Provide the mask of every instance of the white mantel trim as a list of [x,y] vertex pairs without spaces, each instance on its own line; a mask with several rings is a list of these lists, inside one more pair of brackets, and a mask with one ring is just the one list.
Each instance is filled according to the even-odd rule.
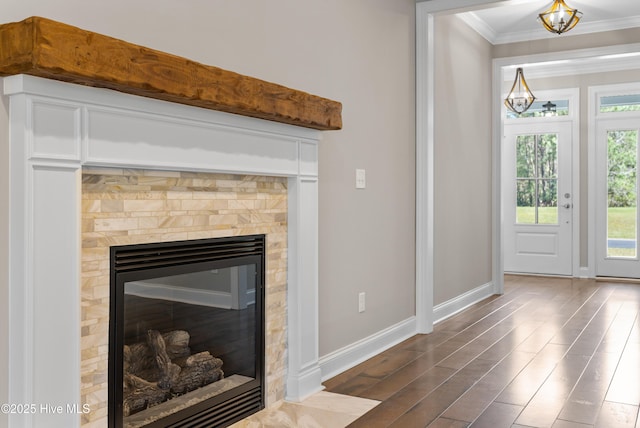
[[[319,131],[124,94],[109,90],[93,88],[22,75],[4,78],[4,95],[10,98],[10,226],[9,403],[66,404],[80,404],[80,223],[81,171],[83,166],[157,169],[285,176],[289,180],[288,343],[287,399],[297,401],[322,389],[318,355],[318,163],[317,146],[321,135]],[[64,413],[60,415],[38,411],[34,414],[11,414],[9,420],[10,427],[80,427],[80,415]]]

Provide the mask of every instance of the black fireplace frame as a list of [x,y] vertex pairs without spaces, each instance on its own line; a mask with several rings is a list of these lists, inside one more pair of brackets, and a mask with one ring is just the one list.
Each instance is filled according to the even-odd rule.
[[144,428],[177,427],[226,427],[264,408],[265,404],[265,292],[266,235],[245,235],[240,236],[132,245],[114,246],[110,247],[110,300],[108,398],[108,428],[123,428],[122,398],[123,371],[124,282],[178,274],[198,270],[218,269],[245,264],[257,264],[257,275],[255,299],[256,311],[256,356],[255,379],[147,425]]

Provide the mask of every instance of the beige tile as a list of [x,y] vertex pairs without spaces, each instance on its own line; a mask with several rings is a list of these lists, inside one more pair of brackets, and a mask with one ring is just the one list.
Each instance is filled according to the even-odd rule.
[[216,180],[216,184],[218,188],[235,189],[254,189],[258,187],[256,181],[241,181],[239,182],[235,180]]
[[120,200],[109,200],[100,200],[100,212],[107,213],[120,212],[124,212],[124,201]]
[[181,209],[187,211],[211,211],[216,209],[215,207],[214,200],[204,199],[182,199]]
[[180,200],[193,199],[193,194],[192,192],[171,190],[166,192],[166,196],[168,200]]
[[143,170],[143,176],[146,177],[166,177],[179,178],[181,175],[181,173],[177,171],[170,171],[148,170]]
[[138,183],[141,185],[147,185],[151,186],[155,190],[167,190],[175,186],[178,180],[178,177],[169,177],[155,176],[146,175],[138,178]]
[[320,392],[299,403],[281,402],[231,426],[233,428],[341,428],[346,426],[380,403],[377,401],[324,392]]
[[138,219],[139,225],[138,224],[139,229],[157,229],[160,225],[161,219],[157,217],[143,217],[145,218],[140,218]]
[[359,417],[365,413],[372,409],[380,403],[379,401],[349,396],[323,391],[322,391],[304,400],[302,404],[306,407],[310,407],[334,411]]
[[165,201],[161,199],[157,200],[129,200],[123,201],[124,209],[125,212],[132,211],[156,212],[165,210]]
[[82,203],[82,208],[83,212],[90,213],[100,212],[101,210],[101,202],[100,200],[96,200],[90,199],[92,200],[83,200]]
[[[267,269],[267,327],[272,339],[268,348],[266,374],[268,381],[266,402],[270,405],[284,399],[284,377],[286,369],[286,349],[284,345],[286,332],[286,258],[287,234],[286,217],[287,203],[286,178],[244,176],[229,174],[187,173],[122,169],[116,170],[100,168],[83,175],[83,198],[82,303],[82,359],[81,363],[82,395],[92,405],[92,413],[83,416],[82,427],[103,426],[106,422],[106,396],[107,386],[104,375],[107,371],[108,359],[107,337],[109,294],[109,246],[118,245],[263,233],[268,234]],[[293,410],[296,427],[311,423],[308,414],[298,412],[296,406]],[[325,413],[326,409],[311,407],[313,413]],[[320,419],[329,421],[332,415],[323,415]]]
[[110,219],[99,219],[95,221],[95,231],[125,230],[138,229],[138,218],[112,218]]
[[231,210],[252,210],[256,208],[256,203],[259,201],[253,200],[229,200],[228,203],[228,208]]

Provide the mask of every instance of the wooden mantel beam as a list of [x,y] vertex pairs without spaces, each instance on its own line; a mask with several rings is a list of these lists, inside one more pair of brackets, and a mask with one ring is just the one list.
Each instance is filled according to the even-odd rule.
[[184,58],[137,45],[40,17],[31,17],[19,22],[0,25],[0,76],[26,74],[96,87],[100,87],[152,98],[321,130],[336,130],[342,128],[341,103],[282,86],[215,67],[201,64]]

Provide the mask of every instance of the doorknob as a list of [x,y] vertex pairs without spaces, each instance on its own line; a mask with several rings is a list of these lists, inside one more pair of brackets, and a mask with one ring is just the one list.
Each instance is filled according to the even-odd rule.
[[572,204],[570,203],[564,203],[566,204],[562,205],[565,209],[569,209],[572,208]]

